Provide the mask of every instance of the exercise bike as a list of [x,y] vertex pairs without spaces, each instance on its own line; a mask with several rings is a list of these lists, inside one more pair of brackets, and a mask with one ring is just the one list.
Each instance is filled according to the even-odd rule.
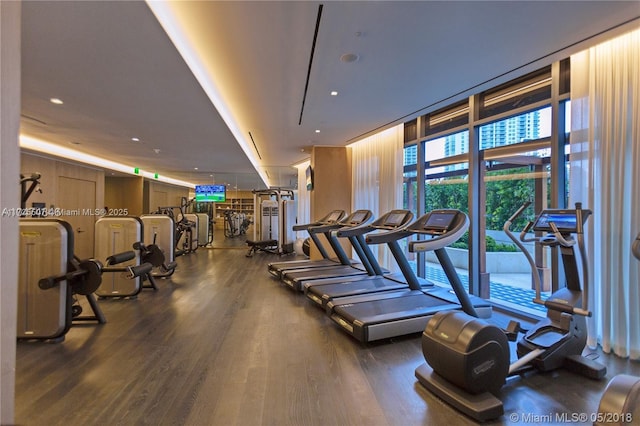
[[[536,291],[535,303],[544,305],[547,309],[547,316],[527,331],[517,344],[517,360],[511,364],[509,340],[515,341],[522,328],[514,321],[504,330],[461,312],[439,312],[429,321],[422,336],[422,349],[427,362],[416,369],[416,377],[424,387],[463,413],[479,421],[485,421],[504,415],[503,403],[497,396],[508,377],[522,374],[531,370],[543,372],[564,368],[592,379],[600,379],[606,375],[606,367],[581,355],[587,339],[586,317],[591,315],[588,309],[588,294],[589,288],[586,252],[582,227],[592,212],[582,209],[578,202],[573,210],[550,209],[542,211],[533,222],[529,222],[518,238],[510,231],[511,225],[522,213],[530,203],[526,203],[505,223],[504,230],[526,256],[532,269]],[[547,300],[542,300],[540,276],[534,260],[522,243],[529,242],[560,249],[566,280],[566,287],[555,291]],[[576,246],[580,253],[584,290],[581,285],[575,254]],[[527,233],[531,230],[544,235],[540,237],[527,238]]]

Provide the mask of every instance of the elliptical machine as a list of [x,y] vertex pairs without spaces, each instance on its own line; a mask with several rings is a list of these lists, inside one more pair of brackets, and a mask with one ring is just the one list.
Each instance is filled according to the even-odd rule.
[[[606,375],[606,367],[581,355],[587,339],[586,317],[591,315],[588,309],[588,294],[589,288],[586,253],[582,227],[592,212],[582,209],[580,202],[571,210],[550,209],[542,211],[533,222],[529,222],[518,238],[510,231],[511,223],[529,206],[528,201],[506,222],[504,228],[507,234],[524,253],[532,269],[536,291],[535,303],[544,305],[547,309],[547,317],[535,324],[517,343],[518,360],[510,364],[509,340],[515,341],[519,332],[523,331],[518,323],[513,321],[509,325],[507,331],[461,312],[439,312],[429,321],[422,336],[422,349],[427,362],[416,369],[416,376],[422,385],[458,410],[479,421],[484,421],[501,416],[504,412],[502,401],[496,396],[508,377],[532,370],[545,371],[564,368],[592,379],[600,379]],[[560,248],[567,286],[556,291],[546,300],[541,299],[541,286],[539,274],[534,260],[522,243],[531,241],[546,246]],[[576,245],[580,253],[584,290],[581,285],[575,254]],[[529,230],[545,233],[542,237],[526,238]]]

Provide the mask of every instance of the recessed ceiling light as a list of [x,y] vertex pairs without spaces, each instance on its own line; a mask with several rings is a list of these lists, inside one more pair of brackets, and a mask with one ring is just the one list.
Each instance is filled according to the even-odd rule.
[[50,98],[50,102],[56,104],[56,105],[60,105],[64,103],[63,102],[61,99],[57,98]]
[[330,94],[332,96],[337,96],[338,94],[338,92],[336,91],[331,91]]
[[210,174],[209,177],[213,177],[213,174]]
[[152,150],[156,153],[154,154],[159,154],[161,150],[157,148],[156,148]]
[[320,131],[321,130],[317,129],[316,128],[315,133],[320,133]]
[[340,59],[341,61],[347,63],[355,62],[359,60],[359,55],[352,53],[346,53],[342,55],[341,54]]
[[139,142],[140,140],[140,139],[136,137],[132,137],[131,140],[135,142]]
[[198,170],[198,167],[194,167],[194,170]]

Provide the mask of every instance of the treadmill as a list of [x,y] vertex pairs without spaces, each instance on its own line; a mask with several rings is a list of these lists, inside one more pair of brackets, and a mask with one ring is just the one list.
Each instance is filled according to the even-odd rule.
[[[329,255],[326,249],[320,240],[316,232],[311,232],[309,228],[325,225],[336,224],[345,217],[346,213],[344,210],[334,210],[317,221],[308,224],[294,225],[292,231],[307,231],[323,258],[324,259],[308,260],[310,259],[288,261],[272,262],[268,264],[268,270],[274,277],[281,278],[282,271],[292,269],[299,269],[326,266],[334,266],[340,264],[339,259],[332,259]],[[326,236],[330,243],[328,234]]]
[[[366,342],[414,333],[422,332],[431,316],[440,311],[460,309],[472,316],[487,318],[491,316],[491,305],[483,299],[467,294],[447,253],[445,247],[458,240],[469,227],[469,218],[459,210],[443,209],[427,213],[405,229],[384,233],[369,235],[365,241],[369,244],[388,244],[409,285],[409,289],[396,291],[335,298],[327,304],[327,310],[332,320],[352,336],[362,342]],[[414,252],[434,251],[451,285],[453,292],[448,288],[435,286],[431,289],[421,289],[416,277],[398,243],[399,240],[415,234],[433,237],[427,240],[409,241],[409,251]]]
[[[351,236],[347,237],[351,245],[358,255],[362,263],[355,262],[349,259],[346,253],[341,245],[335,232],[329,232],[329,241],[336,254],[341,261],[340,265],[306,269],[284,270],[281,275],[281,282],[298,291],[303,291],[302,283],[311,280],[338,277],[345,277],[361,275],[375,275],[376,273],[363,250],[361,245],[357,240],[357,236]],[[374,219],[370,210],[357,210],[337,224],[316,226],[309,228],[310,232],[321,232],[326,234],[327,231],[334,231],[346,227],[355,227],[365,224]]]
[[[325,310],[328,303],[335,298],[407,289],[408,285],[405,279],[384,274],[371,250],[364,240],[363,234],[371,235],[372,231],[395,231],[407,227],[413,218],[412,212],[408,210],[392,210],[370,224],[352,228],[344,228],[337,231],[337,237],[343,237],[358,236],[363,249],[373,267],[376,272],[375,276],[362,277],[358,276],[350,280],[341,279],[313,280],[303,282],[304,291],[306,296]],[[434,285],[416,277],[418,288]]]

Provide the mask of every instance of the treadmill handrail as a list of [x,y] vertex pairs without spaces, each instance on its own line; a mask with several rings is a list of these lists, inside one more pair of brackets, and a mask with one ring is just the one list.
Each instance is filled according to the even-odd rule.
[[[367,230],[366,243],[369,244],[381,244],[399,240],[406,237],[412,233],[402,233],[411,223],[414,216],[410,210],[400,209],[395,209],[388,212],[372,223]],[[403,214],[404,216],[402,222],[392,226],[386,224],[391,215]],[[382,231],[375,233],[370,233],[375,230]]]
[[370,245],[380,244],[387,243],[394,241],[398,241],[407,237],[414,234],[414,232],[407,230],[405,226],[404,228],[396,229],[384,232],[380,232],[366,236],[366,243]]
[[374,224],[376,221],[373,214],[368,220],[358,225],[354,226],[346,226],[341,228],[334,231],[337,237],[346,238],[353,236],[363,235],[378,229]]
[[311,226],[307,229],[309,233],[314,233],[318,234],[323,233],[327,233],[337,229],[339,229],[345,226],[345,225],[339,222],[328,224],[323,224]]
[[[339,222],[324,225],[309,227],[308,232],[314,240],[314,243],[317,238],[316,235],[321,233],[324,234],[341,264],[346,265],[352,265],[352,263],[337,237],[333,231],[333,230],[348,226],[353,226],[353,218],[362,217],[362,220],[367,220],[372,217],[373,213],[369,210],[357,210]],[[350,239],[350,244],[356,248],[358,252],[357,242]],[[370,266],[365,259],[363,263],[365,267]],[[369,273],[373,274],[373,268],[367,268]]]
[[[369,210],[361,209],[353,212],[343,219],[338,222],[330,224],[316,226],[310,227],[311,231],[319,233],[334,232],[340,229],[349,229],[357,227],[370,222],[373,220],[373,213]],[[358,220],[354,222],[354,218],[358,218]],[[337,235],[337,237],[343,237],[343,235]],[[351,235],[344,235],[345,238]]]
[[[307,228],[314,226],[318,226],[329,223],[337,223],[345,217],[346,213],[343,209],[337,209],[332,211],[328,214],[316,221],[305,224],[300,224],[292,226],[293,231],[304,231],[309,229]],[[329,221],[329,218],[338,213],[338,219],[334,221]]]

